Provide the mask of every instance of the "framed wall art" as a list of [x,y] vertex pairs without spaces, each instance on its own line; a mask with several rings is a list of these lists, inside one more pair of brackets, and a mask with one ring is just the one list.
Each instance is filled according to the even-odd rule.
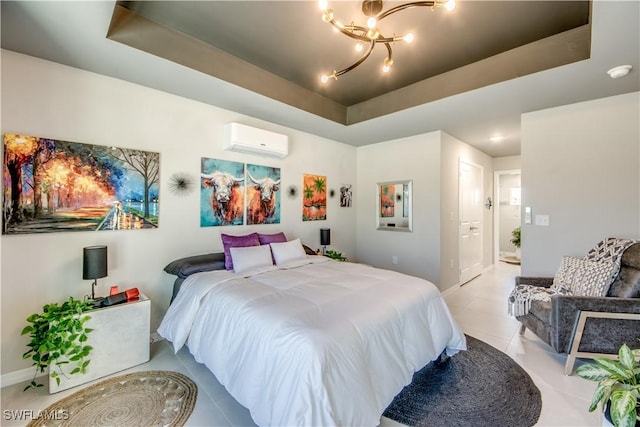
[[280,186],[281,180],[279,168],[248,164],[246,166],[246,180],[247,184],[246,199],[247,200],[246,207],[247,224],[276,224],[280,223],[280,211],[281,195]]
[[306,174],[303,175],[303,196],[302,217],[303,221],[327,220],[326,219],[327,193],[326,176]]
[[201,198],[200,221],[201,226],[243,225],[245,206],[244,196],[245,188],[245,167],[244,163],[208,158],[201,158]]
[[108,146],[103,146],[16,134],[4,134],[3,184],[3,234],[45,233],[67,231],[95,231],[156,228],[158,224],[159,204],[159,153]]

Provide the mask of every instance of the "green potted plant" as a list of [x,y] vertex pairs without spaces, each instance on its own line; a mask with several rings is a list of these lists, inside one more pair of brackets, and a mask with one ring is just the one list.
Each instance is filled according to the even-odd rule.
[[324,255],[332,259],[339,261],[347,261],[347,258],[341,254],[342,253],[332,250],[326,250]]
[[594,363],[580,366],[576,371],[579,376],[586,379],[598,382],[589,411],[593,412],[600,404],[606,416],[606,410],[608,409],[612,423],[617,427],[633,427],[640,424],[640,363],[635,359],[640,357],[640,349],[632,350],[624,343],[619,349],[617,361],[601,357],[594,359]]
[[49,376],[54,379],[60,384],[61,376],[66,376],[62,369],[63,365],[71,364],[72,368],[68,374],[84,374],[90,361],[87,357],[91,354],[92,347],[86,344],[87,338],[92,329],[84,326],[91,317],[85,313],[93,308],[93,301],[89,300],[83,301],[71,297],[62,304],[53,303],[43,306],[42,312],[32,314],[26,319],[29,324],[23,329],[21,335],[30,334],[30,341],[26,346],[30,349],[23,354],[24,359],[32,359],[32,365],[36,368],[33,380],[25,387],[24,391],[30,388],[42,387],[44,385],[35,381],[38,372],[43,373],[49,368]]
[[521,227],[516,227],[518,228],[513,229],[511,235],[512,233],[512,237],[510,241],[515,247],[516,249],[516,259],[520,259],[521,237]]

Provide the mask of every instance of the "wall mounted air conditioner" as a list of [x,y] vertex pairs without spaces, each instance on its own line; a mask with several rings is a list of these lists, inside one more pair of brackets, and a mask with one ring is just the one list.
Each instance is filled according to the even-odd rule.
[[224,125],[224,143],[223,147],[225,150],[252,154],[272,157],[283,158],[288,155],[288,136],[260,129],[234,122],[231,122]]

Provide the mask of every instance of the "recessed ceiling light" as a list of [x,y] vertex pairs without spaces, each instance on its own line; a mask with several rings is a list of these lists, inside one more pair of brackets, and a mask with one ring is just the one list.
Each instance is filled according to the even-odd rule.
[[492,137],[489,139],[493,142],[499,142],[505,139],[504,138],[504,137],[500,135],[497,135]]
[[617,78],[625,76],[629,73],[633,66],[629,65],[621,65],[623,66],[618,66],[611,69],[607,71],[607,74],[612,78]]

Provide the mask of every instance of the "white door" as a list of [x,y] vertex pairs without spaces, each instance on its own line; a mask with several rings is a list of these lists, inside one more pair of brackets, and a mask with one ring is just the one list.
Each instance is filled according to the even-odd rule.
[[482,273],[482,226],[483,204],[483,170],[481,166],[459,159],[459,283],[463,284]]

